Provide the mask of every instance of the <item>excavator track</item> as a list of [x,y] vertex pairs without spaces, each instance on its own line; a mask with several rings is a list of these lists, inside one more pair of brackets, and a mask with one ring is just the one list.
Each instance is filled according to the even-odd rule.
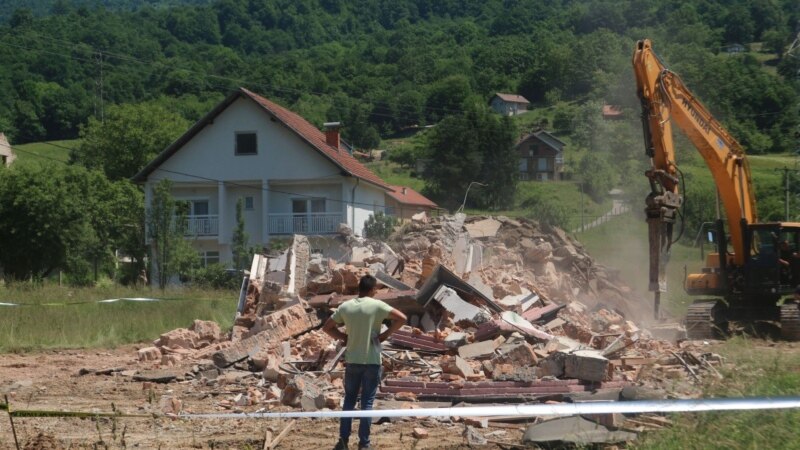
[[689,306],[686,318],[686,323],[687,337],[692,340],[709,339],[718,339],[723,333],[723,329],[725,322],[722,312],[724,306],[718,301],[702,301],[696,302]]
[[781,306],[780,312],[781,338],[791,341],[800,341],[800,306],[796,303],[788,303]]

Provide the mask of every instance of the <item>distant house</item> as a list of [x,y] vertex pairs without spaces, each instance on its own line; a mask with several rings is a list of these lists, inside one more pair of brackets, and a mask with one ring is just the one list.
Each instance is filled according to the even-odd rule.
[[531,104],[526,98],[520,95],[512,94],[496,93],[490,100],[489,104],[493,110],[500,114],[508,116],[518,115],[527,110],[527,105]]
[[732,43],[722,47],[722,50],[729,54],[737,54],[747,52],[747,48],[745,45],[737,43]]
[[7,167],[11,165],[16,158],[16,155],[13,150],[7,138],[4,133],[0,132],[0,167]]
[[434,210],[438,209],[438,205],[414,190],[408,187],[400,186],[391,186],[391,191],[386,192],[386,200],[387,214],[405,220],[410,220],[412,216],[420,212],[424,211],[430,214]]
[[624,118],[623,112],[620,106],[616,105],[612,105],[604,104],[602,110],[602,115],[604,120],[619,120]]
[[242,199],[245,225],[251,246],[264,246],[272,239],[299,234],[315,236],[336,233],[341,223],[345,223],[357,234],[362,234],[366,218],[378,211],[384,211],[385,193],[393,191],[389,185],[358,161],[341,145],[338,123],[325,124],[327,129],[323,132],[297,114],[247,89],[240,88],[227,97],[145,167],[133,180],[144,185],[146,208],[152,204],[155,185],[162,179],[172,180],[172,196],[185,204],[189,219],[184,233],[205,263],[228,263],[232,257],[231,241],[236,221],[236,203]]
[[566,144],[545,130],[538,130],[521,138],[516,146],[519,153],[519,172],[521,180],[535,180],[540,181],[561,180],[563,173],[563,149]]

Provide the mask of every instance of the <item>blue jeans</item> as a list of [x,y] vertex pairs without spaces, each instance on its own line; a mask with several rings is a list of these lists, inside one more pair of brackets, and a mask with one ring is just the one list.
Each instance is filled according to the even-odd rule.
[[[346,366],[344,381],[345,396],[344,400],[343,411],[349,411],[354,410],[360,389],[361,397],[360,410],[371,410],[380,381],[381,371],[381,365],[349,364],[349,362]],[[364,446],[370,444],[370,429],[372,418],[361,418],[358,433],[360,446]],[[342,418],[340,424],[340,438],[344,440],[349,440],[351,432],[353,418]]]

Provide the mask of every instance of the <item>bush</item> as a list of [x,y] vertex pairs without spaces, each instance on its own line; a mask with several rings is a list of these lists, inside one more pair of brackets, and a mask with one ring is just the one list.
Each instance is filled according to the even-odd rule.
[[207,265],[207,267],[196,269],[192,278],[192,283],[199,288],[208,289],[221,289],[238,290],[241,286],[242,280],[240,272],[233,270],[226,269],[226,267],[219,263]]
[[372,215],[365,221],[364,230],[365,237],[378,240],[386,240],[393,231],[395,224],[395,218],[386,215],[382,212],[378,211]]

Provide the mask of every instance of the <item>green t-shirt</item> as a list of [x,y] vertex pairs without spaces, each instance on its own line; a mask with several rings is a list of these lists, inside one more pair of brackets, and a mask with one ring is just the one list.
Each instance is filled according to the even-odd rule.
[[377,339],[381,326],[381,322],[388,317],[393,308],[384,302],[368,297],[361,297],[347,301],[340,305],[331,318],[338,324],[346,326],[347,341],[346,362],[354,364],[381,364],[381,347]]

